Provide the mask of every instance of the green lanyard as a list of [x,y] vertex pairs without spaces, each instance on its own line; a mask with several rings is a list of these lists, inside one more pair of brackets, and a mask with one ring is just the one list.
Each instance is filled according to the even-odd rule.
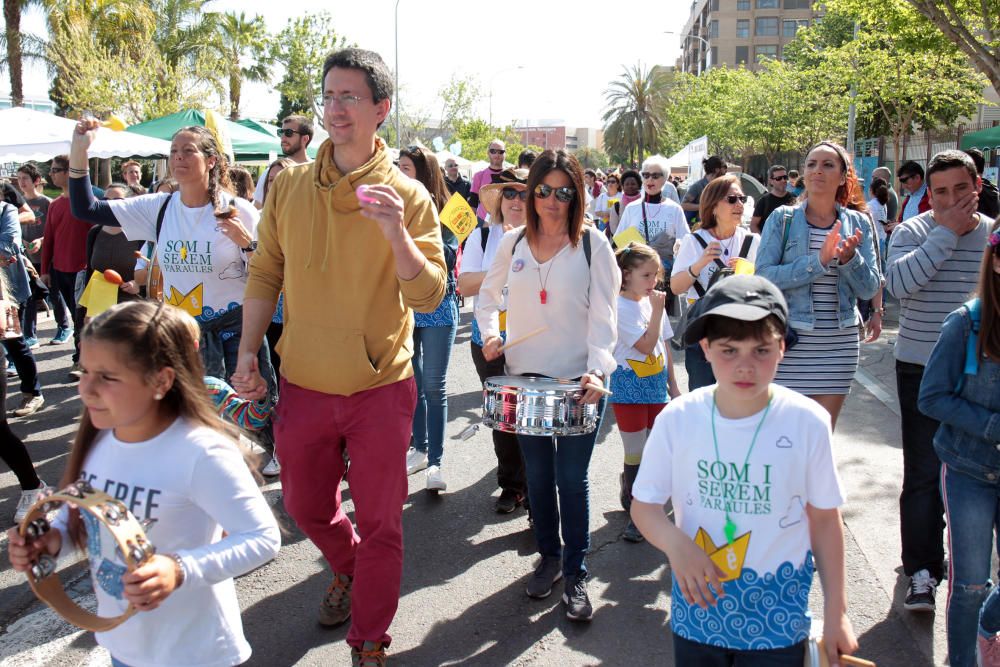
[[[756,428],[749,448],[746,455],[744,463],[744,469],[747,466],[749,459],[757,440],[757,438],[771,406],[772,398],[769,394],[769,398],[763,414]],[[724,527],[724,532],[728,543],[732,544],[736,536],[738,528],[731,518],[730,514],[727,510],[725,513],[726,521]],[[715,424],[716,404],[715,396],[716,392],[714,390],[711,413],[711,420],[713,440],[716,457],[716,462],[721,465]]]

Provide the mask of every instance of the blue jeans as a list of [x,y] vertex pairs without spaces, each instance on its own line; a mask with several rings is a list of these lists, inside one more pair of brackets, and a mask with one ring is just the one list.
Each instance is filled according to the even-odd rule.
[[685,366],[688,376],[688,392],[692,391],[698,388],[714,384],[716,380],[710,364],[707,360],[699,342],[686,347],[685,352]]
[[[603,417],[606,401],[602,398],[599,404],[597,426],[590,434],[554,437],[517,435],[525,462],[528,490],[533,522],[533,529],[539,552],[544,557],[563,557],[563,573],[567,578],[586,574],[585,557],[590,545],[589,518],[589,489],[588,468]],[[565,547],[565,554],[560,541],[560,526]]]
[[949,664],[953,667],[972,667],[975,663],[977,629],[981,626],[990,633],[1000,632],[1000,597],[990,579],[991,560],[994,543],[994,530],[1000,529],[1000,482],[984,482],[943,465],[941,471],[941,490],[945,505],[948,529],[950,558],[949,591],[947,614],[947,633]]
[[450,326],[430,327],[415,327],[413,334],[413,354],[412,361],[417,391],[417,398],[412,431],[414,448],[428,454],[428,466],[440,466],[443,454],[443,445],[447,416],[447,371],[458,325],[454,324]]
[[111,663],[112,667],[129,667],[129,666],[122,662],[116,659],[112,655],[111,659]]
[[763,650],[742,650],[722,648],[691,641],[673,633],[675,665],[696,665],[700,667],[801,667],[805,660],[805,641],[786,648]]

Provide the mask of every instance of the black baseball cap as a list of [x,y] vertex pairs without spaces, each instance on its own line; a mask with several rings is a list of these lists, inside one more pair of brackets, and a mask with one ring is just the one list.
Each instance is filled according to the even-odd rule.
[[788,310],[786,300],[778,288],[767,279],[754,275],[734,275],[720,280],[707,291],[697,304],[699,311],[697,317],[689,322],[684,334],[685,343],[691,345],[705,337],[705,329],[708,317],[714,315],[745,321],[758,321],[770,315],[776,316],[783,326],[787,326]]

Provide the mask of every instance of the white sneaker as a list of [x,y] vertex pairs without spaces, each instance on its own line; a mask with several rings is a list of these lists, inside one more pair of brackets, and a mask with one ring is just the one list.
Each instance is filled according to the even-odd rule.
[[41,492],[48,487],[44,481],[41,481],[41,485],[36,489],[22,491],[14,516],[14,522],[19,525],[30,509],[36,502]]
[[261,474],[266,477],[272,477],[280,475],[281,465],[275,452],[267,464],[261,471]]
[[428,458],[426,452],[422,452],[411,447],[408,451],[406,459],[407,471],[408,476],[428,467]]
[[447,489],[447,484],[444,479],[441,470],[439,466],[431,466],[426,469],[426,490],[435,492],[444,491]]

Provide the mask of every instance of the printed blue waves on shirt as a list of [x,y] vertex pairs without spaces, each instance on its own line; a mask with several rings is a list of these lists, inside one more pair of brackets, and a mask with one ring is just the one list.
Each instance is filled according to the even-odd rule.
[[275,313],[272,318],[272,323],[279,324],[283,324],[283,316],[284,304],[283,293],[284,292],[280,293],[276,308]]
[[[478,323],[473,316],[472,322],[471,335],[471,342],[483,348],[484,343]],[[505,342],[507,337],[506,331],[502,331],[500,335],[502,341]]]
[[[197,316],[195,319],[200,322],[208,322],[219,317],[232,310],[241,306],[242,304],[235,302],[231,302],[225,309],[215,310],[207,306],[203,306],[201,315]],[[238,328],[235,330],[227,330],[220,333],[220,339],[224,341],[240,334],[240,329]]]
[[449,288],[440,305],[431,313],[424,313],[414,312],[414,319],[415,327],[425,328],[428,327],[448,327],[455,326],[459,318],[456,292],[449,284]]
[[[87,536],[87,550],[95,585],[109,595],[117,599],[123,599],[123,593],[124,585],[121,579],[127,571],[125,566],[107,559],[102,553],[102,524],[89,512],[81,511],[80,515],[85,525]],[[120,552],[116,546],[116,554]]]
[[613,395],[610,402],[621,404],[654,404],[665,403],[669,402],[668,385],[668,371],[665,369],[653,375],[646,377],[639,377],[633,370],[618,366],[611,376],[609,388]]
[[761,577],[752,569],[743,568],[741,578],[723,583],[725,595],[717,600],[717,606],[702,609],[696,605],[687,604],[674,576],[672,585],[671,625],[674,632],[688,640],[714,646],[743,650],[763,650],[790,647],[808,638],[811,621],[808,605],[809,592],[814,569],[812,553],[808,552],[803,564],[797,569],[789,562],[782,563],[774,574],[768,573]]

